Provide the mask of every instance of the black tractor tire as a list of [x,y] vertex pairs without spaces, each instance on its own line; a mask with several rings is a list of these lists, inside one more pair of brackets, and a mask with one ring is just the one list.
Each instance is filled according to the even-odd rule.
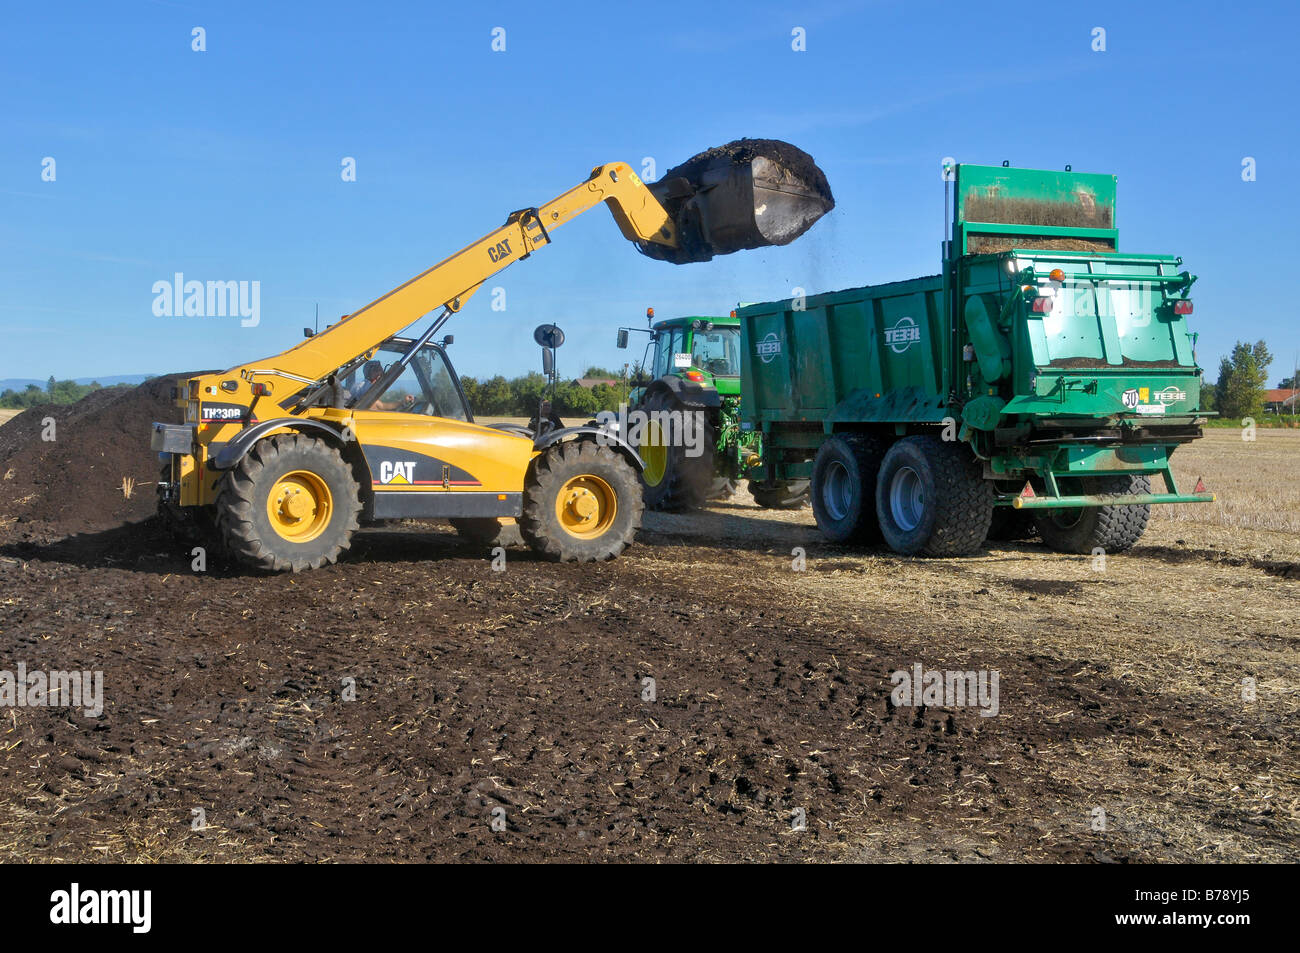
[[1038,535],[1033,512],[1028,510],[1021,510],[1005,507],[995,507],[987,538],[991,541],[1015,541],[1031,539]]
[[[1049,547],[1057,552],[1089,555],[1099,549],[1106,553],[1120,552],[1131,548],[1142,536],[1149,520],[1150,504],[1136,505],[1122,505],[1037,511],[1035,521],[1038,533]],[[1150,493],[1150,481],[1147,475],[1117,474],[1080,481],[1080,491],[1086,493],[1128,495]]]
[[794,510],[803,508],[809,504],[810,484],[808,480],[797,480],[778,482],[771,487],[754,480],[748,480],[748,488],[758,507],[770,509]]
[[488,548],[518,546],[525,544],[517,521],[510,518],[454,518],[449,521],[461,537],[477,546]]
[[[678,511],[702,507],[710,497],[714,482],[714,448],[717,430],[706,420],[705,431],[702,437],[703,453],[690,457],[682,439],[672,439],[660,450],[657,442],[651,440],[649,423],[645,429],[646,441],[637,448],[646,466],[641,475],[646,506],[658,510]],[[650,416],[663,412],[677,412],[683,420],[687,414],[700,413],[683,407],[669,391],[659,390],[652,394],[641,409]]]
[[608,560],[621,553],[635,539],[645,504],[636,471],[629,459],[611,447],[601,446],[591,440],[579,439],[553,445],[532,460],[525,482],[523,509],[519,524],[523,539],[534,551],[551,560],[589,562]]
[[255,569],[276,572],[297,572],[332,564],[350,547],[352,534],[357,530],[361,506],[358,483],[338,449],[324,440],[295,433],[267,438],[257,443],[241,461],[224,476],[216,505],[217,529],[226,549],[240,562]]
[[898,554],[942,557],[969,555],[978,551],[987,537],[994,510],[994,487],[982,477],[981,468],[967,445],[919,435],[897,440],[885,455],[878,472],[875,500],[880,529],[885,542]]
[[812,508],[819,530],[832,543],[879,542],[880,533],[875,504],[876,479],[886,448],[884,443],[871,434],[843,434],[832,437],[821,445],[814,460],[811,493]]

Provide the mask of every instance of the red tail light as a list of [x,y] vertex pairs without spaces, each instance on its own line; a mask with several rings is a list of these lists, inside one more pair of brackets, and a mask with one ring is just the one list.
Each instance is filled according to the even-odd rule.
[[1193,313],[1193,303],[1189,300],[1176,300],[1174,303],[1174,313],[1180,315],[1184,315]]
[[703,373],[694,370],[690,371],[687,371],[685,375],[687,379],[697,382],[701,382],[705,380]]
[[1049,313],[1052,311],[1053,299],[1049,297],[1038,297],[1033,300],[1032,309],[1034,313]]

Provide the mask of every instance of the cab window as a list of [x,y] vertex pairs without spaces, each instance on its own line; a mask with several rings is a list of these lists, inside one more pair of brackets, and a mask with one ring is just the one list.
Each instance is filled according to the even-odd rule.
[[[368,409],[380,411],[398,412],[465,420],[470,418],[455,380],[447,365],[445,356],[438,348],[427,346],[420,350],[394,381],[380,393]],[[363,365],[345,384],[353,395],[353,404],[370,397],[369,391],[381,375],[386,373],[404,352],[398,347],[380,347],[372,360]]]
[[709,331],[698,330],[694,333],[692,344],[692,362],[694,366],[717,376],[740,376],[739,328],[715,328]]

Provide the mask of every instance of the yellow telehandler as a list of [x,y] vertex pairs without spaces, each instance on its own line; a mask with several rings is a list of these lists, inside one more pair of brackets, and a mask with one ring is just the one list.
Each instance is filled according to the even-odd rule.
[[[607,204],[624,236],[648,256],[681,264],[739,250],[793,241],[834,205],[824,177],[806,154],[783,142],[741,140],[699,155],[648,186],[625,162],[597,166],[586,180],[544,205],[515,211],[501,226],[411,280],[280,354],[184,382],[175,395],[185,422],[153,424],[152,445],[163,461],[158,508],[166,524],[186,535],[215,532],[226,549],[247,566],[269,571],[299,571],[336,562],[362,520],[450,517],[459,527],[481,527],[512,516],[529,546],[550,559],[592,561],[615,557],[633,538],[641,518],[640,458],[634,448],[610,428],[556,426],[539,413],[533,428],[476,425],[437,331],[496,273],[551,242],[552,230],[602,202]],[[395,336],[430,312],[438,312],[424,332],[408,339]]]

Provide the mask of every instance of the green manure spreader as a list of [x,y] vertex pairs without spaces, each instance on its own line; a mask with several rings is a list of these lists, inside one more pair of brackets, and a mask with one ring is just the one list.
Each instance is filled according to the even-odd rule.
[[832,542],[882,541],[905,555],[952,556],[977,552],[988,539],[1041,537],[1052,549],[1071,553],[1117,552],[1133,545],[1145,530],[1152,503],[1214,501],[1199,482],[1191,493],[1177,487],[1169,463],[1174,449],[1202,434],[1201,378],[1187,324],[1194,280],[1176,256],[1120,252],[1115,217],[1115,176],[960,164],[956,165],[951,239],[944,244],[941,275],[742,307],[741,425],[761,434],[762,458],[748,476],[758,486],[808,478],[817,526]]

